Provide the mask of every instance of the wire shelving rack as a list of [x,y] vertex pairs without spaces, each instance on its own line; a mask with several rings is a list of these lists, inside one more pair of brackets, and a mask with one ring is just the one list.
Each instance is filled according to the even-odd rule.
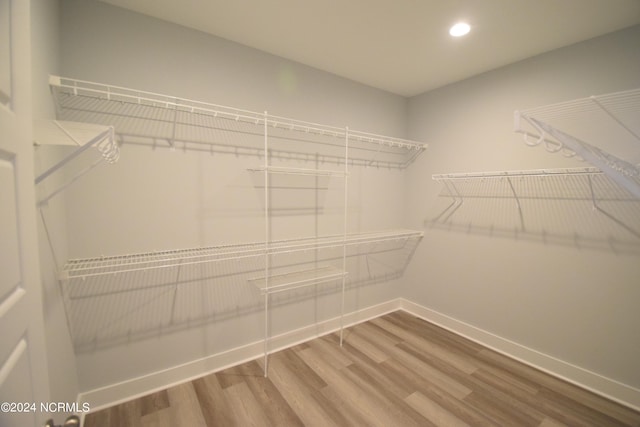
[[[375,244],[382,242],[421,239],[422,231],[396,230],[350,234],[347,229],[347,214],[349,167],[358,166],[401,170],[412,163],[427,147],[425,143],[338,127],[325,125],[241,109],[111,85],[55,76],[51,76],[49,81],[56,108],[57,118],[61,121],[107,126],[109,130],[108,160],[118,160],[111,153],[125,143],[175,150],[253,155],[261,159],[262,165],[248,170],[264,175],[264,241],[221,245],[69,260],[59,273],[60,280],[65,281],[136,272],[251,258],[264,257],[264,275],[249,280],[264,296],[264,368],[267,375],[269,346],[269,295],[318,284],[341,282],[340,341],[342,346],[347,247]],[[344,180],[344,217],[341,233],[328,236],[303,237],[285,240],[272,240],[270,228],[271,214],[269,193],[270,177],[275,174],[318,176]],[[305,271],[276,272],[272,264],[273,256],[317,251],[326,249],[342,250],[342,265],[317,265]],[[286,163],[292,160],[314,163],[312,168],[291,167]],[[64,167],[64,161],[52,167],[56,170]]]

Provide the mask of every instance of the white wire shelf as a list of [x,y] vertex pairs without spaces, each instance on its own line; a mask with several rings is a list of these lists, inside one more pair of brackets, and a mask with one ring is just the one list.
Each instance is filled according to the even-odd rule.
[[249,279],[249,282],[258,288],[262,294],[270,294],[282,292],[320,284],[334,282],[348,275],[348,273],[332,266],[325,266],[314,269],[270,275],[267,281],[265,277]]
[[273,241],[267,245],[263,242],[214,246],[199,248],[184,249],[80,259],[72,259],[67,262],[60,273],[59,278],[63,280],[127,273],[146,270],[186,266],[206,263],[265,256],[265,254],[275,255],[322,249],[339,248],[343,246],[362,245],[397,240],[419,239],[424,235],[421,231],[403,230],[390,230],[392,231],[371,232],[345,235],[337,235]]
[[566,176],[575,176],[598,175],[603,174],[599,169],[591,167],[583,168],[565,168],[543,169],[504,171],[495,171],[463,173],[436,174],[432,175],[432,179],[438,182],[449,180],[459,180],[482,179],[486,178],[491,179],[500,179],[510,177],[543,177]]
[[591,201],[593,207],[600,202],[626,202],[637,201],[633,194],[629,192],[597,168],[586,167],[584,168],[565,168],[463,173],[437,174],[432,176],[433,180],[442,184],[447,195],[459,203],[466,199],[489,197],[494,198],[512,198],[518,200],[530,199],[575,201],[580,200]]
[[320,176],[331,176],[344,177],[349,175],[343,171],[303,168],[280,167],[272,166],[267,167],[259,167],[247,169],[250,171],[255,172],[267,172],[271,174],[299,175]]
[[[270,137],[284,141],[304,141],[339,146],[348,140],[351,149],[360,151],[360,156],[351,156],[350,161],[363,165],[371,165],[395,167],[406,167],[428,146],[423,143],[406,139],[385,136],[344,128],[329,126],[214,104],[116,86],[50,75],[50,84],[57,110],[58,118],[66,120],[112,125],[122,140],[148,138],[154,145],[160,140],[165,141],[167,147],[175,148],[176,144],[181,143],[185,149],[197,149],[198,145],[239,144],[238,141],[230,142],[229,131],[247,138],[264,135],[266,129]],[[299,143],[294,148],[301,148]]]
[[[449,220],[461,213],[482,216],[482,212],[490,206],[508,208],[510,204],[500,204],[504,201],[513,200],[517,209],[518,231],[529,231],[525,224],[534,224],[537,218],[542,217],[542,212],[538,212],[534,215],[528,215],[544,203],[547,209],[555,209],[560,214],[551,221],[547,220],[547,226],[553,224],[570,209],[573,215],[577,215],[579,209],[587,208],[589,212],[597,212],[601,221],[607,222],[608,225],[599,224],[599,228],[603,228],[609,233],[607,239],[613,240],[613,233],[618,234],[620,241],[627,241],[630,236],[635,239],[640,238],[639,217],[640,200],[606,174],[594,167],[568,168],[445,174],[432,175],[432,178],[443,185],[443,192],[439,195],[450,197],[452,201],[431,223],[438,224],[450,224]],[[568,225],[578,227],[578,222],[584,218],[572,217]],[[596,233],[596,230],[581,225],[584,229],[581,234],[588,232]],[[584,216],[596,222],[592,214]],[[543,237],[548,230],[543,227],[542,232]],[[593,239],[590,244],[595,244],[598,239]],[[470,203],[466,209],[462,207]],[[464,223],[469,221],[468,216]]]
[[[590,163],[634,195],[640,198],[640,125],[640,89],[625,91],[579,99],[521,111],[516,111],[514,121],[515,131],[523,134],[525,143],[530,146],[543,146],[549,152],[562,154],[567,157],[577,157]],[[606,143],[607,151],[585,140]]]

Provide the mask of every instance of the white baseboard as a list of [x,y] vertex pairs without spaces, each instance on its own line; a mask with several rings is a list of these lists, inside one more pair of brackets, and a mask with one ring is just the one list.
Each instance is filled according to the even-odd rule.
[[[78,403],[86,403],[90,404],[91,412],[123,402],[213,373],[235,365],[261,357],[264,353],[264,341],[252,343],[187,363],[149,374],[89,391],[83,392],[78,395]],[[340,318],[337,317],[272,337],[269,342],[270,353],[337,331],[340,327]],[[356,311],[344,315],[343,322],[346,327],[369,320],[400,309],[401,299],[395,299],[390,301]]]
[[[345,315],[343,320],[346,327],[372,319],[397,310],[402,310],[439,326],[512,358],[631,408],[640,410],[640,390],[529,348],[405,299],[399,298],[374,306],[365,308]],[[78,394],[78,403],[89,403],[92,412],[107,407],[191,380],[241,363],[259,358],[263,355],[263,341],[259,341],[164,370]],[[270,343],[270,352],[274,352],[338,330],[340,326],[340,318],[333,318],[328,320],[291,331],[271,338]]]
[[496,335],[405,299],[401,299],[401,310],[432,323],[523,363],[588,390],[633,409],[640,410],[640,390],[596,373],[545,354]]

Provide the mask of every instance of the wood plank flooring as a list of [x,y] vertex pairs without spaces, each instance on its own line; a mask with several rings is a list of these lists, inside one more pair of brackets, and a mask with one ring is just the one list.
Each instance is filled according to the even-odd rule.
[[182,426],[444,426],[640,426],[640,413],[634,411],[522,364],[401,311],[397,311],[345,330],[344,346],[340,349],[336,333],[270,355],[269,378],[264,378],[260,361],[252,361],[109,408],[88,414],[85,420],[85,427]]

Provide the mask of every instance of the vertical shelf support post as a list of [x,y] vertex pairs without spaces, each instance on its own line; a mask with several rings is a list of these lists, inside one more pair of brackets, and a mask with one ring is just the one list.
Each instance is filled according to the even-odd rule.
[[270,257],[269,253],[270,231],[269,187],[269,174],[268,169],[269,165],[268,134],[268,115],[266,110],[264,113],[264,168],[265,192],[264,196],[265,210],[265,279],[264,302],[264,377],[268,376],[268,350],[269,328],[269,271]]
[[344,207],[343,230],[343,252],[342,269],[343,273],[342,278],[341,301],[340,324],[340,346],[342,347],[343,343],[344,315],[345,298],[346,276],[346,263],[347,241],[346,243],[347,235],[348,203],[348,160],[349,138],[349,128],[345,127],[345,150],[344,173]]

